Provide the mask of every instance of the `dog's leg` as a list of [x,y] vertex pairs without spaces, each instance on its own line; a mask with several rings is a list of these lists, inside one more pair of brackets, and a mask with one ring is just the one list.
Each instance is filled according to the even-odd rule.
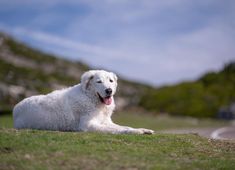
[[117,129],[123,129],[127,131],[127,133],[140,134],[154,134],[154,131],[149,129],[141,128],[133,128],[131,127],[118,125],[112,122],[110,122],[109,125],[110,126]]
[[116,134],[152,134],[155,132],[152,130],[141,128],[139,128],[137,129],[125,126],[121,126],[113,123],[104,124],[94,123],[90,123],[89,126],[84,127],[84,128],[80,130],[82,131],[99,132],[100,132]]

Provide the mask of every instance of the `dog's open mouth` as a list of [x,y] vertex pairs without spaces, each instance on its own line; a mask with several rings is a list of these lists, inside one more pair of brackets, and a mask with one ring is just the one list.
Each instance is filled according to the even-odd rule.
[[101,97],[102,96],[98,93],[97,93],[101,102],[107,105],[110,105],[112,102],[112,97],[111,96]]

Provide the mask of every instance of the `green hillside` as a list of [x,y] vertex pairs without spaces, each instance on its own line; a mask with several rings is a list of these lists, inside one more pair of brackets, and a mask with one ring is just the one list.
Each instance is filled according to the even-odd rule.
[[[30,96],[38,94],[44,94],[56,89],[60,89],[65,87],[74,85],[79,83],[82,73],[92,68],[83,63],[76,61],[71,61],[63,59],[60,57],[49,54],[44,53],[15,40],[11,37],[3,33],[0,33],[0,112],[11,112],[13,106],[18,102],[24,98]],[[132,105],[136,105],[139,101],[141,95],[145,93],[146,89],[149,89],[150,87],[146,85],[125,80],[119,77],[119,83],[117,95],[117,104],[120,103],[118,107],[126,107]]]
[[235,62],[231,62],[224,67],[220,72],[210,72],[203,76],[199,80],[192,82],[185,82],[172,86],[166,86],[155,90],[151,90],[143,96],[142,100],[140,101],[140,105],[149,110],[159,112],[165,112],[170,113],[173,115],[182,115],[198,117],[215,117],[219,109],[225,106],[227,106],[235,102]]
[[[156,113],[165,112],[175,115],[182,115],[198,117],[215,117],[219,109],[235,102],[235,62],[231,62],[224,67],[225,68],[218,72],[210,72],[203,76],[199,80],[192,82],[185,82],[175,85],[156,88],[143,84],[125,80],[119,77],[119,84],[116,98],[116,102],[119,108],[123,108],[131,106],[140,107]],[[40,94],[44,94],[56,89],[59,89],[79,83],[81,74],[91,68],[84,63],[66,60],[54,55],[44,53],[15,40],[6,34],[0,33],[0,112],[11,112],[12,107],[18,102],[24,98],[33,95]]]

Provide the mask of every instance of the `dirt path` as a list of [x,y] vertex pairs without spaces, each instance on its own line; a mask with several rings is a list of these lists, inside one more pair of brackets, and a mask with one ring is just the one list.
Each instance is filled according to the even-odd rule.
[[235,122],[233,122],[230,126],[218,128],[202,128],[184,129],[178,129],[168,130],[160,131],[162,133],[181,134],[191,134],[189,133],[197,134],[201,136],[214,139],[227,140],[235,140]]
[[212,132],[211,137],[211,138],[216,139],[225,139],[223,140],[230,139],[235,140],[235,126],[231,126],[233,127],[224,127],[217,129],[216,130]]

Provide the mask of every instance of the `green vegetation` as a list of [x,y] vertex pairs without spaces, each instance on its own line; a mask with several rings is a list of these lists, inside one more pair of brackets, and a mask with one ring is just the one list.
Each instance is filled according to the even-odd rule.
[[164,115],[156,115],[140,113],[124,112],[113,113],[113,119],[117,124],[126,125],[137,128],[139,127],[143,127],[155,130],[156,131],[162,130],[190,128],[196,128],[201,127],[199,128],[217,127],[226,126],[228,122],[211,119],[202,119],[187,117],[179,117]]
[[56,57],[52,56],[53,55],[48,55],[37,50],[32,48],[30,48],[23,44],[15,41],[12,39],[9,38],[5,40],[5,44],[10,48],[10,51],[17,55],[19,55],[27,59],[32,59],[39,63],[43,62],[47,62],[52,63],[56,61]]
[[[10,85],[15,85],[19,86],[24,87],[25,90],[30,91],[35,94],[36,93],[44,94],[50,92],[53,88],[53,84],[55,84],[68,85],[66,86],[77,84],[77,80],[68,76],[64,76],[58,73],[53,73],[47,74],[39,70],[15,66],[2,60],[0,60],[0,80],[4,82],[5,84],[9,85],[8,89]],[[21,100],[26,97],[26,93],[27,92],[19,94],[16,98],[16,96],[12,96],[3,91],[4,96],[1,96],[1,88],[0,91],[0,111],[1,109],[3,113],[4,112],[11,110],[14,105]]]
[[[45,131],[31,130],[18,130],[12,129],[12,115],[4,115],[0,117],[0,169],[22,169],[26,170],[33,169],[62,169],[66,170],[75,169],[150,169],[203,169],[211,170],[222,169],[234,169],[235,165],[235,145],[234,141],[218,141],[210,140],[194,135],[178,135],[157,133],[154,135],[116,135],[96,133],[70,132]],[[222,122],[213,120],[204,120],[188,118],[181,118],[165,116],[159,116],[147,114],[135,114],[127,112],[115,113],[113,118],[116,123],[136,127],[144,127],[158,130],[162,130],[175,128],[219,126],[226,125]]]
[[22,43],[18,42],[13,39],[8,37],[8,38],[5,39],[4,43],[9,49],[13,54],[18,55],[26,59],[35,61],[38,65],[46,63],[49,64],[56,64],[56,65],[61,67],[61,69],[66,68],[67,65],[71,66],[72,65],[77,67],[81,70],[88,70],[89,68],[88,66],[80,62],[73,62],[73,63],[69,61],[50,54],[44,53],[38,50],[28,46]]
[[[71,62],[60,58],[56,58],[55,56],[41,52],[32,48],[30,48],[23,44],[5,35],[0,33],[0,37],[4,40],[0,47],[0,113],[8,112],[12,109],[14,105],[24,98],[31,95],[48,93],[57,88],[61,88],[67,86],[71,86],[80,82],[80,75],[85,71],[90,68],[84,64],[80,62]],[[11,87],[15,87],[16,93],[12,92]],[[20,92],[16,92],[21,87],[22,87]]]
[[[192,128],[196,128],[219,127],[228,125],[228,122],[211,119],[201,119],[186,117],[176,117],[164,115],[155,115],[144,113],[136,113],[125,111],[120,112],[114,113],[112,118],[115,123],[122,125],[127,125],[129,126],[138,128],[139,127],[143,127],[155,130],[155,131],[171,129]],[[13,123],[12,114],[7,114],[5,115],[0,115],[0,128],[11,128],[13,127]]]
[[159,112],[166,112],[170,113],[174,115],[182,115],[198,117],[215,117],[217,112],[221,107],[229,105],[235,101],[235,62],[227,65],[225,67],[221,72],[215,73],[209,73],[204,76],[197,81],[193,82],[187,82],[181,83],[177,85],[163,87],[155,90],[151,90],[143,96],[140,102],[141,106],[149,110]]
[[[4,40],[0,47],[0,111],[3,112],[11,110],[14,105],[21,100],[27,96],[37,94],[44,94],[49,92],[59,87],[60,88],[66,86],[71,86],[80,82],[80,77],[83,72],[91,69],[86,65],[80,62],[74,61],[75,62],[70,61],[48,54],[41,52],[15,40],[8,36],[0,32],[0,37]],[[137,83],[124,80],[119,77],[119,88],[117,96],[125,97],[129,104],[133,104],[136,105],[144,91],[149,88],[149,86]],[[15,95],[10,94],[9,89],[13,85],[26,89],[20,94]],[[8,89],[1,89],[1,84],[5,85]],[[25,61],[19,64],[19,60]],[[10,56],[11,58],[10,60],[6,59]]]
[[13,128],[13,118],[11,114],[3,114],[5,115],[0,115],[0,128]]
[[65,85],[72,85],[78,83],[78,79],[77,81],[73,78],[69,76],[62,75],[58,73],[54,72],[55,73],[45,73],[39,70],[25,67],[19,67],[1,60],[0,61],[0,79],[4,82],[8,84],[18,85],[22,85],[24,87],[31,90],[35,90],[40,93],[43,93],[48,92],[52,90],[51,84],[54,83],[58,83]]
[[[215,118],[218,111],[221,108],[235,102],[235,62],[230,62],[219,72],[214,72],[208,73],[195,82],[185,82],[175,85],[156,88],[147,85],[129,81],[119,78],[119,84],[117,94],[116,96],[124,99],[128,106],[141,107],[149,111],[156,113],[160,112],[162,113],[166,112],[173,115],[189,116],[202,118],[203,117],[211,117]],[[56,89],[66,86],[70,86],[79,83],[81,74],[90,68],[86,65],[79,62],[73,62],[48,54],[41,52],[16,41],[0,32],[0,37],[4,40],[0,47],[0,112],[9,112],[15,104],[27,96],[38,94],[44,94]],[[10,87],[12,86],[23,87],[24,91],[22,93],[12,95]],[[20,60],[26,61],[22,64],[16,62]],[[7,59],[10,55],[11,60],[7,60]]]
[[19,131],[11,129],[0,129],[0,169],[67,169],[154,169],[214,169],[233,169],[235,166],[234,154],[235,156],[235,145],[231,142],[224,142],[208,140],[195,135],[169,135],[165,134],[147,135],[116,135],[93,133],[77,133],[28,130],[23,130]]

